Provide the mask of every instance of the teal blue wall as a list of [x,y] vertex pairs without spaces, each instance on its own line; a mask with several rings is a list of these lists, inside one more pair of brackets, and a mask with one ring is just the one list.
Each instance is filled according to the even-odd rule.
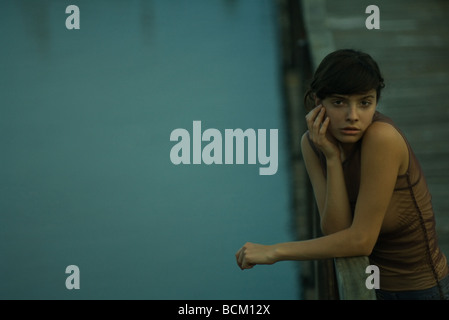
[[[269,244],[292,240],[288,159],[285,141],[286,132],[279,84],[277,18],[274,2],[257,0],[133,1],[41,1],[7,0],[0,5],[0,299],[297,299],[299,295],[297,263],[287,262],[240,271],[233,255],[247,241]],[[259,165],[173,165],[170,160],[170,133],[178,127],[191,131],[193,120],[201,120],[203,128],[215,128],[221,131],[234,128],[279,129],[279,168],[274,176],[259,176]],[[79,5],[81,30],[67,30],[65,8],[71,4]],[[80,270],[80,289],[67,290],[65,267],[76,264]]]

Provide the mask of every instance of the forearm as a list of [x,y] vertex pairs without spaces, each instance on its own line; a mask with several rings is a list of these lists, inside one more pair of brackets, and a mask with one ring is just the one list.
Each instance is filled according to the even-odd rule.
[[281,243],[273,245],[274,262],[289,260],[297,260],[301,261],[341,257],[360,256],[365,256],[370,254],[372,249],[363,234],[359,234],[352,229],[348,228],[329,235],[309,240]]
[[321,214],[321,226],[324,234],[329,234],[348,228],[352,222],[352,217],[350,205],[345,182],[342,165],[340,159],[327,159],[327,178],[325,202],[323,210]]
[[236,257],[237,263],[241,269],[249,269],[258,264],[271,264],[282,261],[290,260],[297,260],[301,261],[334,258],[339,257],[366,256],[370,255],[375,242],[370,236],[369,232],[366,232],[365,227],[355,227],[352,225],[351,227],[328,235],[310,240],[280,243],[272,245],[265,245],[252,243],[248,242],[236,252]]

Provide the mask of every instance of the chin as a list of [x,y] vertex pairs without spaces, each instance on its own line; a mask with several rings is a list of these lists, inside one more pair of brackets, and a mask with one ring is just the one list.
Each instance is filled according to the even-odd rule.
[[357,142],[361,139],[362,136],[360,135],[340,135],[338,138],[339,141],[344,144],[356,143]]

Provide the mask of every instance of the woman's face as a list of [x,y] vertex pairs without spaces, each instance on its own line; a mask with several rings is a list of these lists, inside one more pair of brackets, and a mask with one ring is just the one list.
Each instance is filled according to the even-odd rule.
[[350,95],[333,94],[320,101],[316,101],[325,107],[326,114],[330,119],[330,124],[328,130],[337,140],[344,144],[349,143],[349,144],[354,143],[361,139],[365,131],[372,122],[373,116],[376,110],[377,102],[377,94],[374,89],[366,93]]

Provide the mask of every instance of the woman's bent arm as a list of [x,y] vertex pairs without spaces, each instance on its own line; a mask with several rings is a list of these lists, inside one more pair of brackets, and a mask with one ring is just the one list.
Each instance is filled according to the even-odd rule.
[[408,163],[408,150],[402,137],[391,125],[383,123],[374,123],[366,132],[362,143],[360,188],[353,221],[349,228],[322,237],[304,241],[282,243],[268,246],[250,243],[245,244],[236,254],[237,263],[243,269],[252,267],[257,264],[270,264],[283,260],[309,260],[350,256],[369,255],[374,247],[381,229],[386,212],[392,196],[398,175]]
[[320,216],[322,233],[326,235],[348,228],[352,222],[352,218],[349,201],[346,188],[341,161],[339,157],[327,159],[327,178],[324,177],[319,159],[311,147],[307,137],[307,132],[302,136],[301,146],[306,168],[312,185]]
[[338,257],[354,256],[369,255],[372,249],[368,240],[363,233],[359,233],[355,228],[349,228],[329,235],[310,240],[280,243],[273,245],[263,245],[251,243],[246,243],[236,254],[237,263],[241,269],[248,269],[257,264],[272,264],[280,261],[291,260],[311,260]]

